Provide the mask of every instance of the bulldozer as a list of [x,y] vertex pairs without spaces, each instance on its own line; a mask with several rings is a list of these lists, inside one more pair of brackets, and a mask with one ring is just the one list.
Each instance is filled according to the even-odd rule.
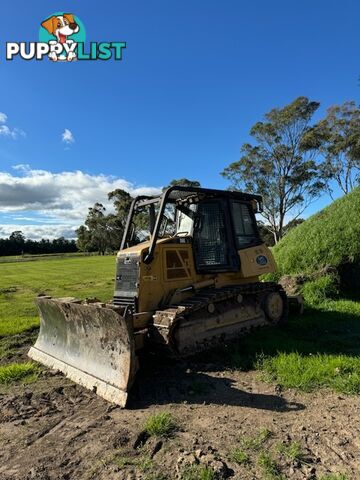
[[140,364],[141,351],[176,357],[188,356],[223,344],[257,326],[281,324],[287,320],[289,300],[283,288],[277,283],[260,281],[259,276],[277,271],[272,253],[260,238],[255,215],[262,211],[262,196],[235,191],[227,191],[186,186],[172,186],[157,196],[139,196],[131,202],[120,248],[116,260],[115,289],[113,299],[107,304],[94,299],[58,298],[39,296],[36,300],[40,315],[40,331],[36,342],[29,352],[30,358],[60,372],[109,401],[125,407],[129,392]]

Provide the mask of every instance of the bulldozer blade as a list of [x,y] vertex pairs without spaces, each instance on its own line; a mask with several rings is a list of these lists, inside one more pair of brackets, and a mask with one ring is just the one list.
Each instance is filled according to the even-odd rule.
[[137,359],[135,355],[135,345],[131,320],[114,309],[96,304],[84,304],[72,302],[67,299],[54,299],[43,297],[37,297],[37,304],[40,314],[40,331],[36,342],[29,352],[29,357],[51,368],[62,372],[73,381],[95,392],[100,396],[109,401],[125,407],[129,389],[134,379],[137,368]]

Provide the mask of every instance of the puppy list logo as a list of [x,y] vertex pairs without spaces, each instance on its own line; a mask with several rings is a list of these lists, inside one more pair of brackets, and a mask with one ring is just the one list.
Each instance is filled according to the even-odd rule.
[[87,50],[85,45],[86,35],[85,27],[79,18],[75,15],[70,13],[56,12],[41,22],[41,26],[39,32],[39,42],[6,42],[6,60],[12,60],[17,56],[25,60],[42,60],[46,57],[55,62],[62,62],[66,61],[70,62],[76,60],[122,60],[122,50],[127,47],[125,42],[91,42]]

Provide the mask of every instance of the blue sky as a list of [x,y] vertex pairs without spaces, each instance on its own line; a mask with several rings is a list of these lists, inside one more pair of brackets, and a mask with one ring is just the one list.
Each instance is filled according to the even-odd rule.
[[[238,159],[241,144],[249,139],[248,130],[272,107],[285,105],[301,94],[322,103],[317,117],[322,116],[328,106],[348,100],[358,101],[360,68],[359,41],[360,5],[357,1],[287,1],[193,0],[189,1],[167,0],[109,1],[101,3],[91,0],[66,1],[36,0],[29,2],[13,0],[2,5],[3,19],[0,44],[1,84],[0,111],[7,114],[8,135],[0,135],[0,236],[17,226],[33,237],[67,234],[82,221],[88,207],[97,200],[104,200],[107,189],[120,185],[133,192],[145,187],[151,191],[166,184],[173,178],[186,177],[200,180],[203,186],[225,188],[229,185],[219,174],[229,163]],[[78,16],[86,26],[87,41],[127,41],[122,61],[58,63],[15,60],[5,62],[5,41],[37,41],[41,21],[56,11],[68,11]],[[331,200],[324,195],[307,213],[317,210]],[[75,141],[64,142],[61,137],[67,128]],[[14,169],[17,164],[29,166]]]

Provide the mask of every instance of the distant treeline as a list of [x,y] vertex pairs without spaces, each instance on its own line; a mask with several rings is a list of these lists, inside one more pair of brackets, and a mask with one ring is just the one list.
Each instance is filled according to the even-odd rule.
[[15,231],[7,238],[0,238],[0,256],[4,256],[28,254],[42,254],[65,253],[77,252],[78,250],[75,240],[69,240],[62,237],[52,240],[46,239],[42,239],[38,241],[25,238],[24,234],[20,231]]

